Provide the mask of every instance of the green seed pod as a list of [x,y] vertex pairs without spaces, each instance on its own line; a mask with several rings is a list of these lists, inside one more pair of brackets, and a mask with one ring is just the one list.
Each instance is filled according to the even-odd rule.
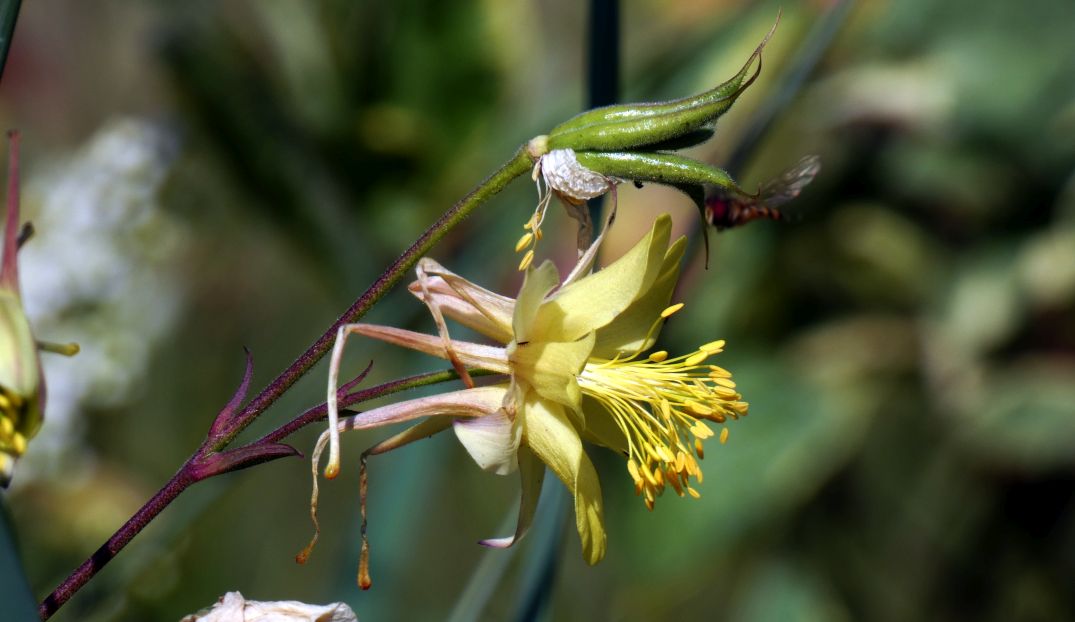
[[699,186],[703,184],[713,184],[740,194],[745,194],[726,171],[686,157],[665,153],[631,152],[610,153],[598,152],[576,152],[575,156],[579,164],[587,169],[608,177],[640,182],[650,182],[679,187],[684,186]]
[[696,146],[709,140],[715,133],[715,129],[706,127],[691,131],[680,136],[642,147],[646,151],[678,151]]
[[554,128],[548,135],[548,148],[553,149],[568,148],[576,150],[613,151],[639,148],[673,140],[696,131],[715,120],[729,110],[739,96],[759,75],[761,68],[761,52],[776,28],[776,24],[736,75],[721,85],[698,95],[665,102],[617,105],[591,110],[580,114]]

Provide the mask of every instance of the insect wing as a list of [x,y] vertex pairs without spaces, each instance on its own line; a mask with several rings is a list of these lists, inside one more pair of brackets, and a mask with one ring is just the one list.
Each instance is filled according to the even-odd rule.
[[759,190],[757,202],[767,207],[778,207],[796,198],[809,183],[813,180],[820,170],[820,158],[815,155],[806,155],[798,163],[785,171],[779,176],[763,184]]

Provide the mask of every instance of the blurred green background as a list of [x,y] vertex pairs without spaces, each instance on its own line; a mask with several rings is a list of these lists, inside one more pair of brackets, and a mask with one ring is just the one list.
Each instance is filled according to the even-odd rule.
[[[187,492],[57,615],[55,620],[174,620],[235,589],[256,600],[348,601],[362,619],[445,619],[485,557],[509,560],[482,617],[509,620],[518,614],[541,546],[559,553],[546,619],[565,620],[1054,620],[1075,618],[1075,39],[1075,5],[1067,0],[1009,2],[858,1],[810,80],[782,113],[742,174],[749,188],[814,152],[822,157],[822,174],[788,210],[792,223],[761,222],[713,236],[711,267],[703,271],[699,246],[676,297],[688,304],[661,335],[664,349],[684,351],[710,338],[729,340],[720,363],[732,371],[752,409],[724,446],[709,444],[701,501],[665,496],[647,513],[617,455],[592,449],[602,479],[609,533],[609,556],[594,569],[583,564],[572,528],[531,538],[511,554],[485,551],[474,542],[499,533],[516,504],[517,483],[481,472],[448,434],[370,462],[370,519],[374,588],[362,594],[353,584],[358,550],[357,457],[388,431],[345,436],[345,475],[322,487],[322,541],[304,568],[291,561],[310,536],[308,462],[283,460],[200,484]],[[255,353],[255,390],[291,362],[424,227],[529,139],[580,109],[585,97],[585,5],[571,1],[155,2],[37,0],[24,4],[0,94],[0,119],[23,132],[26,215],[38,228],[23,257],[27,307],[41,339],[80,341],[83,355],[47,362],[50,417],[5,495],[31,588],[41,599],[154,492],[196,447],[241,377],[244,344]],[[783,8],[781,26],[766,52],[764,72],[695,156],[722,163],[830,2],[646,1],[622,3],[623,100],[659,99],[695,93],[732,75]],[[460,226],[432,255],[458,272],[505,294],[518,287],[512,246],[535,201],[534,186],[522,179]],[[674,191],[625,188],[606,257],[615,257],[663,211],[672,211],[681,232],[698,232],[694,208]],[[372,382],[443,367],[442,362],[356,341],[345,368],[355,374],[373,358]],[[322,364],[252,429],[265,432],[323,397],[325,370]],[[406,292],[394,292],[367,319],[430,332],[431,319]],[[569,266],[574,233],[558,208],[543,250]],[[291,440],[308,452],[319,430],[308,429]]]

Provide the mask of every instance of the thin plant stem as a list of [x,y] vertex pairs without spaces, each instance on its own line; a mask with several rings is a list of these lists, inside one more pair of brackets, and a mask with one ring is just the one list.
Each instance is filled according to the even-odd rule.
[[44,620],[50,617],[79,590],[162,511],[195,481],[189,472],[195,456],[191,456],[169,481],[119,529],[100,547],[76,569],[39,605],[38,614]]
[[[110,561],[139,533],[186,489],[198,481],[288,455],[298,455],[296,450],[276,442],[306,425],[324,418],[325,404],[315,406],[250,445],[223,452],[237,435],[258,417],[316,364],[331,348],[339,328],[360,318],[404,277],[419,259],[478,206],[499,192],[515,178],[528,172],[534,164],[525,145],[516,152],[515,156],[441,216],[309,347],[287,368],[236,413],[227,408],[221,414],[225,421],[215,421],[205,441],[166,484],[92,555],[70,574],[39,606],[38,612],[42,620],[47,620]],[[425,374],[388,383],[344,396],[340,403],[350,405],[406,389],[451,380],[457,377],[454,371]]]

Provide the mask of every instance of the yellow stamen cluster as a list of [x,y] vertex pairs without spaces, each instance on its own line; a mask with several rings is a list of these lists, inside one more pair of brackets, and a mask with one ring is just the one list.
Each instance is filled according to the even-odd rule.
[[27,444],[27,438],[15,429],[15,423],[21,419],[25,402],[19,395],[0,389],[0,450],[11,453],[15,458],[24,454]]
[[[629,357],[603,361],[594,359],[587,364],[578,379],[583,393],[597,400],[609,412],[628,442],[627,469],[635,484],[636,494],[642,495],[647,508],[652,509],[656,498],[669,486],[680,496],[701,497],[688,481],[692,476],[701,484],[703,477],[698,461],[704,457],[702,442],[715,434],[705,421],[721,424],[747,414],[748,404],[742,401],[729,372],[721,367],[703,364],[709,357],[723,350],[724,340],[703,344],[697,351],[672,359],[662,350],[640,359],[638,353]],[[722,428],[719,439],[722,444],[728,439],[728,428]]]

